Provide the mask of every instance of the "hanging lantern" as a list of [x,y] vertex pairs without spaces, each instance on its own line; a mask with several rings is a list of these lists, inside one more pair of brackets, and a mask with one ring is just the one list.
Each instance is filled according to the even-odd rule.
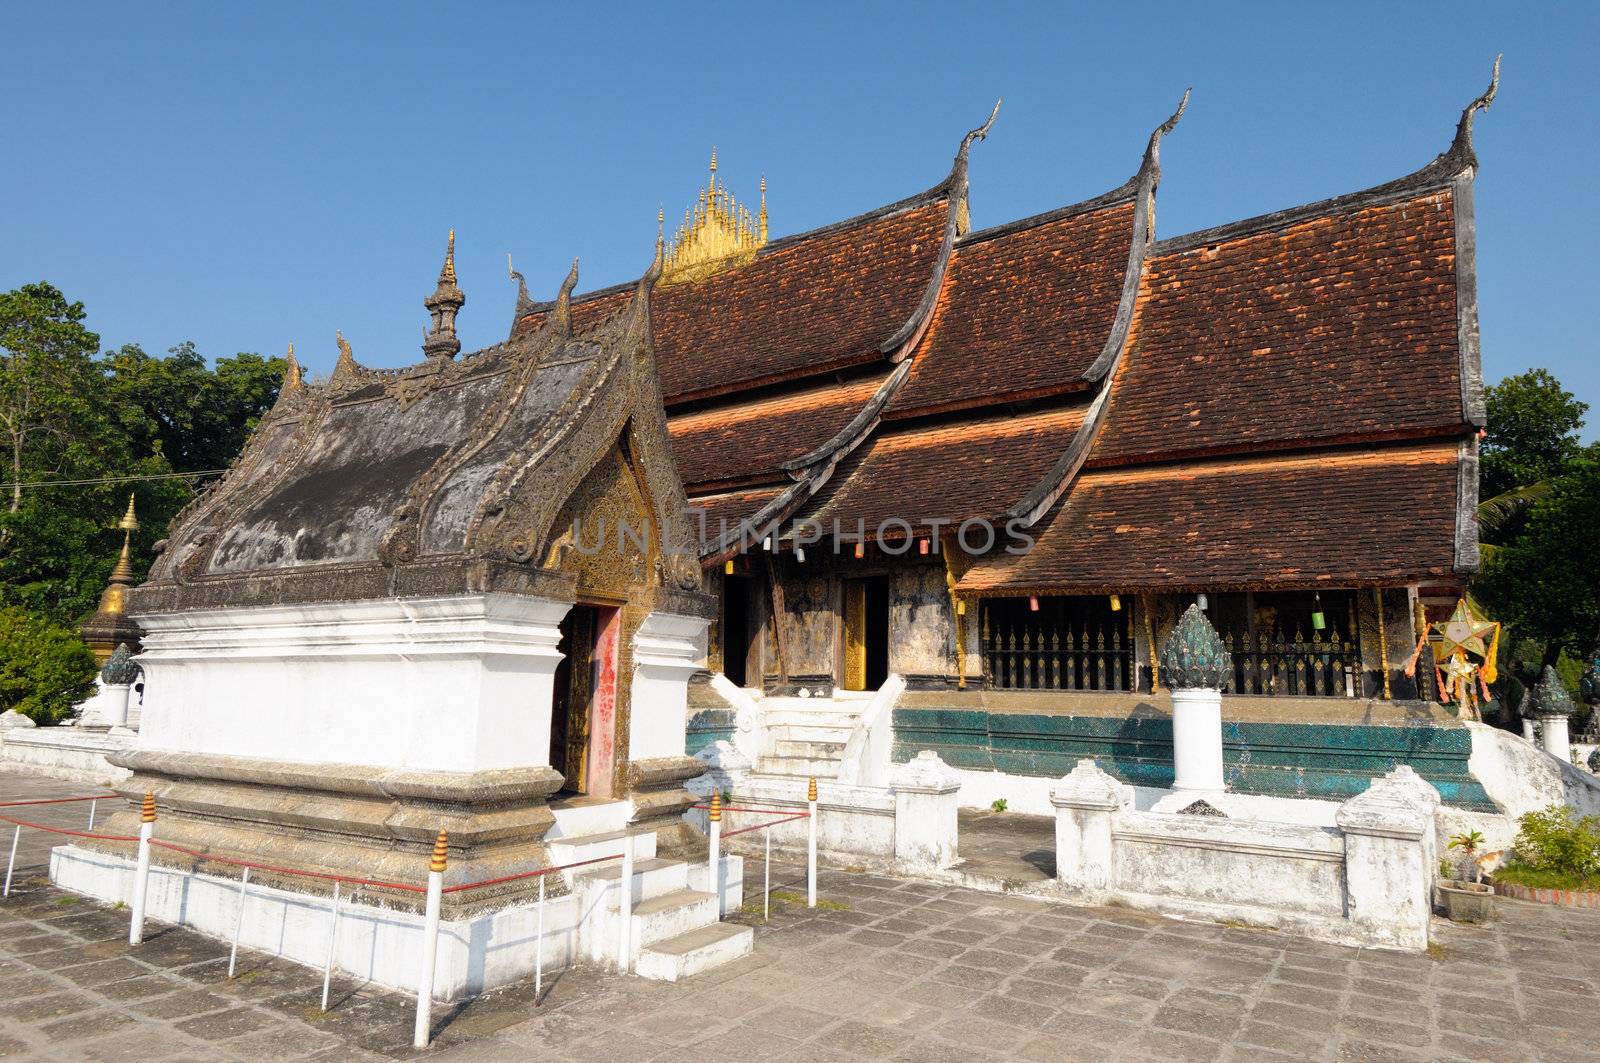
[[958,616],[964,616],[966,613],[966,604],[965,600],[958,599],[956,605],[956,612]]
[[1029,601],[1029,605],[1030,611],[1036,612],[1040,609],[1038,598],[1035,596],[1030,596]]
[[1325,630],[1326,626],[1326,618],[1321,606],[1319,593],[1314,593],[1314,607],[1311,616],[1311,623],[1314,630],[1319,631]]
[[725,563],[725,569],[724,567],[725,574],[732,575],[734,572],[735,567],[733,559],[729,558]]
[[1121,611],[1122,607],[1122,603],[1119,594],[1110,594],[1110,607],[1113,612]]
[[855,546],[854,556],[858,559],[864,558],[864,544],[858,541]]
[[764,538],[763,545],[764,550],[771,552],[773,548],[772,538],[769,536]]
[[919,540],[919,553],[923,555],[927,555],[930,549],[930,545],[928,539]]
[[805,552],[803,547],[797,545],[795,551],[796,562],[805,562]]
[[1203,592],[1197,595],[1196,603],[1202,611],[1209,609],[1209,603],[1207,595]]

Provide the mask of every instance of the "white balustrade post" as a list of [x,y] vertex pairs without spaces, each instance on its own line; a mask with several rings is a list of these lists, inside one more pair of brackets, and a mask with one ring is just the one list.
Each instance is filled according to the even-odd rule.
[[1132,789],[1099,768],[1091,758],[1079,759],[1073,771],[1062,778],[1052,790],[1050,800],[1056,811],[1056,852],[1057,878],[1062,885],[1092,898],[1113,886],[1115,819],[1132,801]]
[[1165,684],[1171,691],[1174,775],[1173,791],[1223,792],[1225,784],[1221,722],[1221,692],[1232,676],[1231,654],[1199,605],[1190,605],[1165,641],[1160,652],[1160,671]]
[[437,837],[430,862],[426,896],[422,954],[413,1044],[416,1049],[425,1049],[428,1045],[431,1033],[431,1012],[442,899],[443,879],[447,864],[447,832],[441,829]]
[[816,776],[808,779],[807,868],[807,906],[815,909],[817,901],[817,849],[818,827],[818,792]]
[[21,825],[16,825],[14,832],[5,879],[3,892],[0,896],[8,897],[10,891],[16,854],[20,837]]
[[341,909],[341,883],[335,880],[330,923],[330,938],[325,960],[324,973],[321,1002],[321,1010],[327,1012],[332,968],[335,956]]
[[618,969],[622,974],[631,971],[632,919],[632,890],[634,871],[634,837],[628,834],[624,839],[621,873],[619,883],[619,936]]
[[1534,688],[1532,699],[1532,711],[1539,721],[1543,750],[1564,763],[1571,763],[1570,735],[1568,718],[1576,711],[1576,707],[1563,682],[1553,667],[1546,666],[1543,675]]
[[233,934],[229,960],[228,975],[229,980],[234,977],[238,947],[244,919],[247,897],[247,890],[251,868],[245,867],[241,877],[238,898],[235,930]]
[[718,918],[722,918],[722,887],[720,871],[720,852],[722,805],[720,793],[713,793],[709,813],[709,847],[708,880],[710,888],[715,895]]
[[535,974],[536,978],[535,993],[535,1004],[537,1005],[542,995],[543,952],[545,943],[544,934],[544,925],[546,886],[547,874],[540,874],[539,879],[539,886],[537,908]]
[[889,779],[895,798],[893,854],[897,865],[911,871],[936,871],[951,867],[957,862],[958,842],[957,804],[962,781],[959,774],[943,762],[934,751],[925,750],[894,770]]
[[130,924],[129,945],[139,945],[143,938],[148,879],[151,856],[151,843],[156,815],[156,807],[152,792],[146,792],[142,805]]

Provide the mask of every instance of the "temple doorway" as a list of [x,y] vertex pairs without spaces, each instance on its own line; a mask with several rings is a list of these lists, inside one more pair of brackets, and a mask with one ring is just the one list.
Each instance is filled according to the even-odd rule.
[[729,574],[724,577],[723,588],[721,639],[723,674],[735,685],[741,687],[752,685],[752,678],[759,684],[760,674],[757,635],[759,628],[755,603],[756,583],[751,578]]
[[888,581],[885,575],[845,580],[843,586],[843,664],[840,679],[841,689],[853,691],[877,690],[888,677]]
[[554,673],[549,762],[564,778],[562,794],[608,798],[613,796],[617,691],[617,657],[621,613],[617,607],[580,604],[573,606],[561,623],[558,648],[564,657]]

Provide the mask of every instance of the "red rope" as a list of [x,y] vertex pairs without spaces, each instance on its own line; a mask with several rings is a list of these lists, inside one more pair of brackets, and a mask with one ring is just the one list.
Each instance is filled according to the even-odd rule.
[[721,834],[721,838],[726,839],[748,832],[765,829],[785,822],[810,818],[808,813],[788,816],[783,819],[775,820]]
[[296,876],[350,884],[393,889],[425,894],[427,888],[410,884],[373,880],[252,862],[194,850],[152,838],[151,845],[193,857],[201,860]]
[[601,857],[515,874],[494,879],[445,887],[441,893],[452,893],[495,885],[518,880],[542,876],[559,871],[623,858],[621,853]]
[[[720,809],[724,812],[742,812],[772,815],[789,815],[792,810],[784,809],[771,809],[736,807],[723,805]],[[711,806],[701,804],[690,807],[701,810],[709,810]],[[798,815],[808,816],[810,812],[805,812]]]
[[136,837],[124,836],[94,833],[58,828],[20,820],[0,814],[0,820],[23,827],[42,830],[46,832],[90,839],[125,842],[136,842],[140,840]]
[[116,799],[118,795],[112,794],[94,796],[31,800],[4,802],[0,802],[0,807],[14,807],[90,801]]

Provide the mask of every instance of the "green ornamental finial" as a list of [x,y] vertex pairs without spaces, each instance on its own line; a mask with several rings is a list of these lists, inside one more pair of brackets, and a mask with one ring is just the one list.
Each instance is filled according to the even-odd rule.
[[1575,712],[1575,707],[1570,695],[1554,667],[1547,665],[1534,689],[1532,704],[1533,715],[1541,717],[1562,716],[1572,716]]
[[103,683],[110,685],[128,685],[136,680],[141,669],[132,659],[132,653],[126,643],[121,643],[116,648],[101,670],[100,677]]
[[1184,613],[1177,625],[1164,642],[1159,655],[1162,679],[1171,689],[1225,689],[1232,676],[1231,656],[1213,626],[1198,605],[1191,605]]

